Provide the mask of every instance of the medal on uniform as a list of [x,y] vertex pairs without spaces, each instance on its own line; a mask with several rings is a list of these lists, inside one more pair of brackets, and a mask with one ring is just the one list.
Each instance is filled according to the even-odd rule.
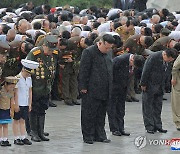
[[39,58],[37,58],[38,63],[41,59]]
[[40,77],[38,76],[36,76],[36,79],[40,79]]
[[42,75],[44,75],[44,72],[41,72]]
[[44,79],[46,77],[43,75],[42,74],[41,79]]
[[39,75],[39,72],[36,72],[36,75]]
[[51,66],[50,65],[49,70],[52,71],[53,67]]
[[44,71],[44,68],[41,68],[41,71]]
[[39,68],[37,68],[36,71],[39,71]]

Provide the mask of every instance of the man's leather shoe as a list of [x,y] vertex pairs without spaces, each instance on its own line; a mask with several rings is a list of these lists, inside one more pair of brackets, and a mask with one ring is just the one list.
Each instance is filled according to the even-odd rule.
[[121,135],[126,136],[130,136],[130,133],[126,133],[125,131],[120,131]]
[[177,131],[180,131],[180,128],[177,128]]
[[44,133],[43,132],[44,136],[49,136],[49,133],[45,132]]
[[71,106],[75,105],[73,103],[69,101],[65,101],[65,104]]
[[15,141],[14,139],[14,144],[19,145],[24,145],[23,141],[20,139],[16,139]]
[[98,142],[109,143],[112,141],[109,139],[95,139],[94,141]]
[[167,130],[165,130],[161,128],[162,129],[157,129],[157,131],[159,131],[161,133],[167,133]]
[[93,141],[91,140],[84,140],[84,143],[91,144],[93,144]]
[[75,101],[71,102],[75,105],[80,105],[80,103],[76,101],[74,102]]
[[167,100],[168,99],[163,97],[163,100]]
[[55,105],[51,100],[49,103],[50,108],[51,107],[57,107],[56,103]]
[[126,102],[133,102],[131,98],[126,98]]
[[111,133],[113,134],[111,135],[117,136],[121,136],[121,133],[119,131],[115,131]]
[[154,130],[147,130],[147,133],[152,134],[154,134]]
[[139,102],[139,100],[137,98],[133,97],[130,99],[134,102]]

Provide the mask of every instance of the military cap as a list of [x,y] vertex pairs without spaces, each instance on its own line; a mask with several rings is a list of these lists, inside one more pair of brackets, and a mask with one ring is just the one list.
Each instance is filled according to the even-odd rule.
[[6,79],[4,81],[8,83],[15,84],[18,82],[19,78],[18,78],[14,76],[9,76],[4,78]]
[[172,32],[170,30],[166,28],[162,28],[160,32],[162,34],[166,36],[167,36]]
[[44,40],[44,44],[51,50],[55,50],[57,46],[58,40],[56,36],[52,35],[46,35],[45,39]]
[[10,41],[9,45],[11,49],[16,49],[20,47],[21,43],[21,41],[17,41],[15,40],[11,42]]
[[27,71],[29,73],[31,73],[32,69],[37,69],[39,67],[39,63],[37,62],[25,59],[22,59],[21,62],[26,72]]
[[8,43],[0,41],[0,54],[7,54],[10,49],[10,45],[9,47]]

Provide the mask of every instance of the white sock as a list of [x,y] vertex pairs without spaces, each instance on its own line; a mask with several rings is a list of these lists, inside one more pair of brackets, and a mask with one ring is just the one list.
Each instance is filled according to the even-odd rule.
[[0,138],[0,141],[3,141],[3,138]]
[[15,140],[19,139],[19,136],[15,136]]
[[8,140],[5,136],[5,138],[3,138],[3,141],[7,141]]
[[23,140],[27,137],[24,135],[20,137],[22,138],[21,139]]

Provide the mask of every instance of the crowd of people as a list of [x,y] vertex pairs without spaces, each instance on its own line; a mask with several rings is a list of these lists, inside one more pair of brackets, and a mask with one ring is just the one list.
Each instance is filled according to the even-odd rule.
[[[0,101],[0,146],[10,146],[8,139],[8,123],[13,119],[14,144],[18,145],[33,144],[28,139],[25,132],[25,128],[32,141],[38,142],[43,141],[49,141],[48,133],[44,131],[46,110],[50,107],[57,107],[51,100],[63,100],[65,104],[70,106],[81,105],[81,127],[84,143],[91,144],[98,142],[110,143],[104,128],[106,113],[108,114],[109,125],[112,135],[119,136],[123,135],[128,136],[131,134],[124,130],[125,102],[139,102],[135,95],[142,93],[142,111],[145,129],[148,133],[153,134],[156,132],[164,133],[168,132],[162,126],[161,115],[163,96],[165,92],[172,92],[172,109],[174,122],[178,131],[180,131],[179,104],[179,98],[180,59],[178,55],[180,52],[180,12],[171,12],[166,8],[158,10],[154,8],[146,8],[147,0],[114,0],[114,8],[109,9],[92,6],[87,9],[81,10],[77,7],[66,5],[62,7],[51,8],[47,3],[36,7],[30,2],[21,5],[18,9],[6,8],[0,8],[0,72],[1,80]],[[82,98],[81,104],[77,99]]]

